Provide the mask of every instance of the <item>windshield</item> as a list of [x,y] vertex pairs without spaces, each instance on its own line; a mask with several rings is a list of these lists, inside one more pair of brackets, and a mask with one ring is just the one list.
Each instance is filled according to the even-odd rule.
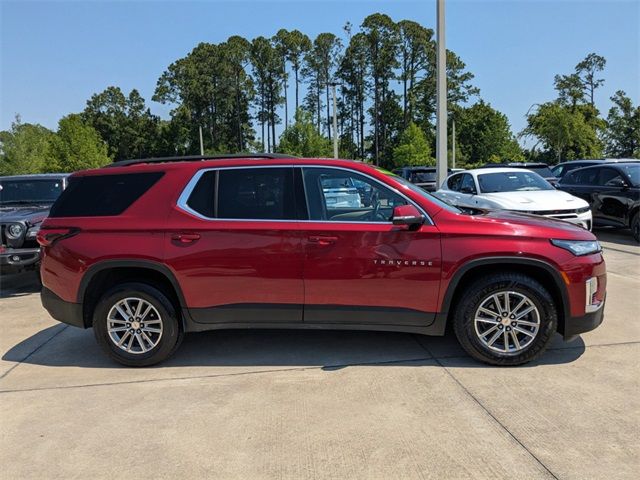
[[36,179],[32,180],[9,180],[0,182],[0,205],[15,204],[42,203],[53,203],[58,197],[62,191],[63,187],[62,179]]
[[410,189],[414,192],[418,194],[441,207],[449,211],[457,213],[463,212],[458,208],[440,199],[429,193],[423,189],[415,185],[409,181],[399,176],[381,168],[375,168],[380,172],[392,178]]
[[535,172],[545,178],[548,178],[556,176],[551,170],[549,167],[545,166],[531,166],[527,167],[524,167],[527,169]]
[[436,175],[434,171],[415,171],[410,173],[410,181],[416,183],[421,182],[419,183],[426,182],[435,182],[435,175]]
[[502,192],[525,191],[554,190],[554,187],[536,173],[525,171],[519,172],[506,172],[479,174],[478,181],[481,193],[492,193]]
[[632,185],[637,187],[640,186],[640,164],[638,165],[621,165],[619,168],[624,171],[631,181]]

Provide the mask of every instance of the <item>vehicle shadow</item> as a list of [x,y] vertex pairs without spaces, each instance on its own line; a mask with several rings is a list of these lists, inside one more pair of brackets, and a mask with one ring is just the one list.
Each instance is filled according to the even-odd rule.
[[[459,346],[453,334],[449,332],[443,337],[430,337],[419,335],[393,332],[309,330],[221,330],[188,334],[174,356],[161,364],[147,369],[151,370],[169,367],[321,367],[329,371],[357,365],[397,366],[402,365],[477,368],[492,368],[470,358]],[[106,368],[123,368],[104,354],[95,341],[93,331],[57,325],[43,330],[11,347],[3,356],[1,360],[54,367]],[[540,359],[524,366],[571,363],[585,352],[585,345],[581,338],[565,344],[558,334],[553,340],[549,350]]]
[[596,227],[592,231],[600,241],[622,245],[639,247],[640,246],[634,239],[629,229],[618,229],[602,227]]
[[41,288],[38,282],[37,277],[35,272],[25,272],[16,274],[0,275],[0,299],[16,297],[39,292]]

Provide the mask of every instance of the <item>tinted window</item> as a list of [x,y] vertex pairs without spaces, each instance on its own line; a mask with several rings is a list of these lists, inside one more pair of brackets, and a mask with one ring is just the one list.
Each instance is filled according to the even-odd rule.
[[295,205],[293,189],[293,168],[281,167],[283,168],[223,169],[219,171],[217,209],[217,218],[286,220],[295,219]]
[[71,177],[69,185],[52,207],[49,216],[54,217],[103,216],[111,216],[121,214],[163,176],[163,172],[108,175],[98,175]]
[[466,193],[476,193],[476,189],[474,181],[472,175],[468,174],[464,174],[462,177],[462,181],[460,185],[460,189]]
[[566,176],[567,180],[563,183],[571,184],[580,185],[597,185],[600,168],[587,168],[583,170],[577,170]]
[[626,173],[627,176],[630,180],[633,186],[640,186],[640,165],[621,165],[619,168]]
[[447,187],[451,190],[455,191],[459,191],[461,184],[460,186],[462,179],[462,174],[457,174],[459,175],[454,175],[450,177],[447,181]]
[[214,209],[215,187],[216,171],[206,171],[200,178],[193,190],[187,201],[188,206],[195,211],[207,217],[212,218],[215,216]]
[[63,187],[63,179],[56,179],[8,180],[0,182],[0,204],[37,203],[52,203],[58,198],[62,191]]
[[524,171],[504,172],[496,173],[478,174],[478,181],[481,193],[495,193],[500,192],[523,191],[546,190],[553,190],[553,187],[539,175],[533,172]]
[[[361,222],[390,222],[394,207],[400,205],[406,205],[407,201],[399,195],[375,181],[354,172],[339,169],[323,168],[304,168],[303,174],[310,220]],[[330,188],[336,184],[342,185],[342,188]]]
[[598,183],[599,185],[608,186],[621,186],[623,181],[622,175],[617,171],[613,169],[609,168],[603,168],[600,172]]
[[436,171],[431,171],[425,170],[423,171],[413,171],[411,172],[409,180],[415,183],[432,182],[436,182]]

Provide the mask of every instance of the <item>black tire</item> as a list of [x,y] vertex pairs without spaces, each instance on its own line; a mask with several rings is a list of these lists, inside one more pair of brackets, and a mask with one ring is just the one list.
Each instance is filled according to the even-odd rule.
[[633,217],[630,223],[630,226],[633,237],[634,238],[636,242],[640,243],[640,213],[636,212]]
[[[94,311],[93,320],[94,333],[98,343],[107,354],[117,362],[127,366],[140,367],[150,366],[163,361],[168,358],[176,351],[182,340],[183,334],[176,311],[169,299],[160,291],[152,286],[144,283],[126,283],[116,286],[105,293],[98,303]],[[119,301],[131,297],[141,299],[152,305],[158,313],[162,328],[157,344],[143,353],[130,353],[116,345],[110,336],[108,329],[108,316],[110,311]],[[134,346],[139,341],[135,340]],[[145,343],[146,348],[150,345]]]
[[[538,357],[546,348],[551,340],[556,329],[557,321],[557,313],[555,304],[550,294],[539,282],[528,276],[515,273],[499,273],[480,278],[464,288],[467,293],[461,298],[454,311],[453,324],[455,334],[464,350],[475,359],[488,364],[502,366],[512,366],[524,364]],[[505,291],[514,292],[518,295],[527,297],[533,305],[537,308],[539,320],[539,326],[532,340],[525,337],[531,343],[516,351],[514,343],[514,352],[499,352],[492,349],[482,342],[476,328],[475,316],[480,306],[493,294]],[[511,329],[511,326],[497,326],[501,329]],[[507,342],[513,341],[506,333]],[[509,343],[504,350],[509,350]],[[490,323],[487,328],[492,328]]]

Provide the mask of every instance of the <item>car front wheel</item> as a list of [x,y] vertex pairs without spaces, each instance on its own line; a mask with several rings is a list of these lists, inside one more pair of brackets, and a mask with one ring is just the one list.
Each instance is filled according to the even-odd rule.
[[149,285],[140,283],[128,283],[114,287],[105,294],[95,308],[93,321],[94,333],[99,344],[108,355],[119,363],[129,366],[149,366],[165,360],[176,350],[182,338],[176,311],[166,296],[159,290]]
[[465,289],[468,294],[459,302],[454,313],[454,331],[461,345],[473,358],[489,364],[506,366],[523,364],[539,356],[546,348],[556,330],[557,314],[553,299],[549,293],[539,282],[528,276],[514,273],[493,274],[477,280]]

